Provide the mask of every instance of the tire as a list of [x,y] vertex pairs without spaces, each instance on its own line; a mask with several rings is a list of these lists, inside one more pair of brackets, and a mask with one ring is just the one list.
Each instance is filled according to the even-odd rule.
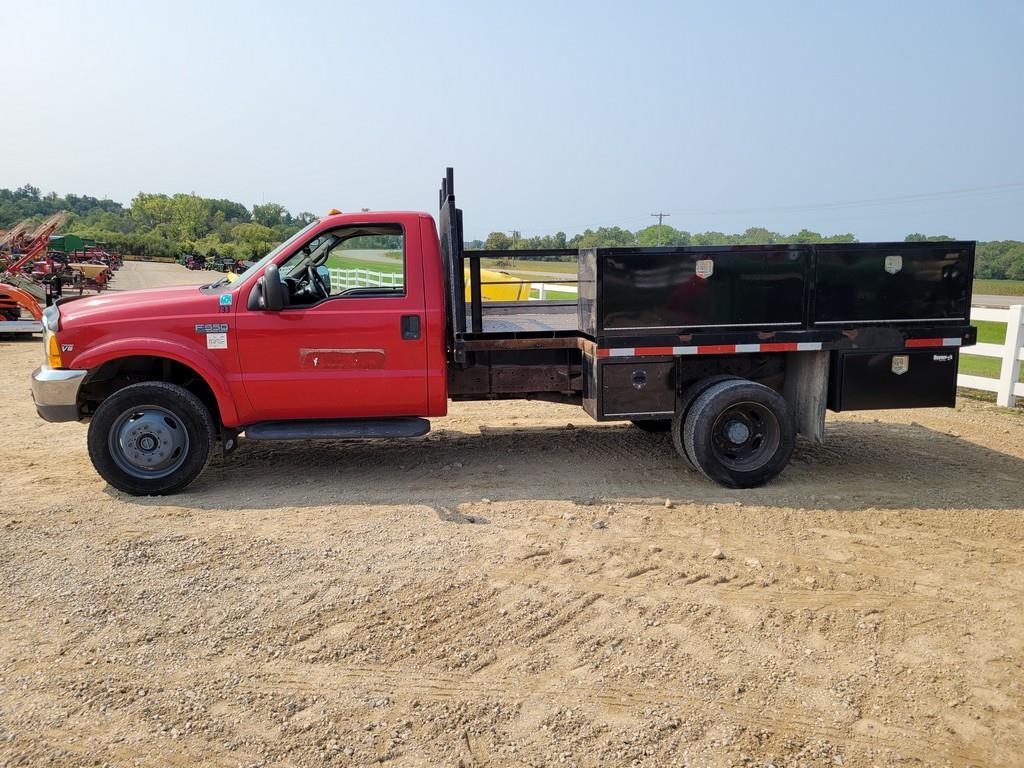
[[682,431],[686,451],[698,469],[711,480],[729,488],[750,488],[760,486],[778,476],[788,463],[794,449],[795,429],[784,398],[769,387],[744,379],[734,379],[717,383],[708,388],[694,401],[685,418]]
[[690,385],[679,397],[671,424],[671,428],[673,443],[678,453],[692,470],[699,471],[693,459],[687,453],[683,436],[686,415],[695,400],[710,387],[723,381],[740,380],[737,376],[721,374],[708,377],[699,380]]
[[90,422],[88,436],[89,455],[96,470],[111,486],[132,495],[163,495],[175,493],[190,484],[205,468],[211,455],[216,433],[209,409],[192,393],[180,386],[165,382],[142,382],[119,390],[102,402]]
[[650,433],[661,433],[668,432],[671,428],[671,419],[660,419],[658,420],[633,420],[631,424],[644,431]]

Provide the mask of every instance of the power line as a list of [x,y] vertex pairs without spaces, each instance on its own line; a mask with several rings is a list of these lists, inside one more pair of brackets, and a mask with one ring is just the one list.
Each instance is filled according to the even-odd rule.
[[[710,216],[810,210],[875,207],[920,202],[942,201],[974,196],[1010,193],[1024,190],[1024,182],[1011,182],[1002,184],[927,192],[896,196],[816,203],[806,203],[771,207],[695,210],[673,212],[679,216]],[[616,222],[610,221],[612,217],[604,223],[576,224],[557,227],[537,227],[535,231],[547,231],[552,229],[579,230],[608,226],[614,226],[629,221],[636,221],[647,217],[642,215],[618,217]],[[657,217],[658,213],[649,215]]]

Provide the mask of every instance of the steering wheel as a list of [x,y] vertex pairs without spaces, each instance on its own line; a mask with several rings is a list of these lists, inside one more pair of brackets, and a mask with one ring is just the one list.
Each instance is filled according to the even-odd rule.
[[327,299],[330,295],[330,288],[324,281],[321,275],[311,263],[307,268],[307,270],[311,284],[315,287],[321,298]]

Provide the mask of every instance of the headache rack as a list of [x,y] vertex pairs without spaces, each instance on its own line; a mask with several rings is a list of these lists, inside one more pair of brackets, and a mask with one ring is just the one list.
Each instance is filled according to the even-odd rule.
[[[575,347],[579,331],[577,304],[576,300],[484,301],[484,286],[499,284],[482,278],[481,259],[495,257],[494,251],[464,249],[462,210],[455,206],[453,168],[447,168],[441,183],[439,198],[439,238],[445,278],[447,341],[449,361],[464,364],[466,349],[509,348],[519,341],[524,345],[545,346],[544,339],[563,339],[547,346]],[[515,250],[516,257],[530,260],[545,257],[578,256],[577,249]],[[578,280],[545,279],[546,284],[570,283],[574,286]],[[466,274],[469,278],[469,297],[466,296]]]

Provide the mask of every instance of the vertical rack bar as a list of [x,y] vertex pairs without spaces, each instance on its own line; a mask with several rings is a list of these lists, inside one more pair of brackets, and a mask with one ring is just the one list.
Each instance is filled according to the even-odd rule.
[[482,324],[482,299],[481,270],[480,257],[470,257],[470,277],[471,309],[472,329],[473,333],[482,333],[483,329]]

